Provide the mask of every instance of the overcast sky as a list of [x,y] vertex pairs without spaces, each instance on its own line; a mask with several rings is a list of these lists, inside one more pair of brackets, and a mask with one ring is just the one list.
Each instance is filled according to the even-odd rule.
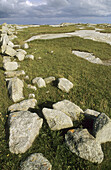
[[59,24],[63,22],[84,23],[111,23],[111,0],[0,0],[0,24],[4,23],[5,22],[9,24],[9,23],[24,24]]

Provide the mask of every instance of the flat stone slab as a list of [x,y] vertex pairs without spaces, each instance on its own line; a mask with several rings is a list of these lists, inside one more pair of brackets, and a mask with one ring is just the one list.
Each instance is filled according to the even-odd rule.
[[73,49],[72,54],[75,54],[77,56],[89,61],[89,62],[97,64],[103,64],[102,60],[98,59],[100,58],[94,58],[96,57],[92,54],[87,52],[83,52],[74,50]]
[[9,71],[13,71],[18,69],[19,66],[17,62],[9,62],[11,61],[7,62],[9,61],[5,62],[3,66],[5,70]]
[[39,88],[46,87],[46,84],[43,78],[39,77],[37,77],[33,79],[32,82],[33,84],[37,84],[37,85]]
[[74,120],[78,120],[78,119],[80,115],[80,113],[83,113],[83,111],[80,107],[73,103],[68,100],[62,100],[64,101],[60,101],[54,104],[53,103],[53,108],[57,110],[59,110],[63,112],[69,116],[74,122]]
[[101,113],[95,120],[93,126],[93,133],[96,138],[96,139],[99,143],[103,143],[111,141],[111,120],[105,113]]
[[53,109],[43,108],[43,109],[42,111],[44,116],[47,121],[48,124],[52,131],[53,130],[58,130],[71,127],[73,126],[73,123],[70,117],[65,114],[65,113],[58,110]]
[[30,108],[35,108],[36,104],[37,104],[37,100],[35,99],[26,99],[28,100],[24,100],[19,103],[14,104],[9,107],[8,110],[8,111],[12,112],[17,111],[26,111]]
[[21,75],[25,75],[25,74],[24,70],[20,70],[22,71],[8,71],[4,73],[6,77],[16,77]]
[[17,102],[24,99],[23,94],[23,89],[24,85],[22,81],[23,80],[18,79],[20,78],[15,77],[13,78],[11,78],[8,84],[8,90],[10,98],[15,102]]
[[104,155],[102,151],[101,145],[97,142],[93,136],[89,134],[90,133],[86,130],[88,129],[72,129],[70,130],[69,130],[65,136],[65,140],[67,145],[72,153],[74,153],[78,156],[84,159],[93,162],[91,163],[96,163],[100,164],[103,161]]
[[48,160],[44,157],[42,153],[33,153],[35,154],[31,154],[25,161],[20,164],[21,170],[51,170],[52,168],[52,166]]
[[59,78],[58,81],[58,88],[63,91],[67,93],[71,90],[70,89],[74,88],[73,87],[73,83],[68,80],[65,78]]
[[32,113],[29,111],[20,111],[18,112],[14,112],[10,114],[8,119],[9,129],[9,149],[11,153],[19,154],[20,153],[24,153],[31,147],[33,142],[38,135],[39,135],[39,131],[42,126],[43,121],[36,113]]

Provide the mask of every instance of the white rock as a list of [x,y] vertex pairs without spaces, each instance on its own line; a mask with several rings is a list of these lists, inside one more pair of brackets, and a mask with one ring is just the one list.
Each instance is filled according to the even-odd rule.
[[29,98],[35,98],[35,94],[31,93],[30,95],[29,93]]
[[7,56],[3,56],[3,63],[10,62],[11,62],[11,57]]
[[30,48],[29,47],[28,43],[24,43],[22,46],[22,48],[26,49]]
[[83,112],[83,111],[80,107],[73,103],[68,100],[62,100],[64,101],[60,101],[54,104],[53,103],[53,108],[57,110],[59,110],[63,112],[69,116],[70,116],[72,120],[78,120],[78,118],[81,112],[82,114]]
[[19,78],[15,77],[13,78],[11,78],[10,82],[9,80],[8,89],[10,98],[15,102],[17,102],[24,99],[23,94],[23,90],[24,84],[23,83]]
[[36,86],[34,86],[30,84],[28,84],[27,87],[36,91],[37,90]]
[[8,71],[17,70],[19,66],[17,62],[5,62],[3,68],[4,66],[4,69]]
[[8,119],[9,127],[9,149],[11,153],[19,154],[20,153],[24,153],[31,147],[33,142],[38,135],[39,135],[39,131],[42,126],[43,121],[36,113],[32,113],[29,111],[21,111],[17,112],[14,112],[10,114]]
[[27,99],[29,100],[24,100],[19,103],[14,104],[9,107],[8,110],[8,111],[12,112],[17,111],[26,111],[30,108],[34,108],[36,106],[37,102],[37,100],[35,99]]
[[47,121],[48,124],[52,131],[53,130],[58,130],[71,127],[73,126],[73,122],[72,122],[71,118],[64,113],[58,110],[52,109],[43,108],[43,109],[42,111],[44,116]]
[[91,109],[87,109],[83,112],[86,114],[90,116],[94,116],[96,117],[101,113]]
[[20,62],[21,61],[24,60],[25,56],[25,54],[24,53],[20,51],[21,52],[17,52],[16,55],[16,56]]
[[14,46],[14,44],[10,41],[9,40],[8,45],[13,48]]
[[45,83],[48,84],[52,82],[53,81],[55,81],[55,77],[51,76],[50,77],[44,78]]
[[46,87],[46,85],[44,79],[40,77],[37,77],[33,79],[32,82],[33,84],[37,84],[37,85],[39,88]]
[[73,83],[68,80],[65,78],[59,78],[58,81],[59,81],[58,86],[58,88],[67,93],[69,92],[72,87],[73,89]]
[[6,47],[5,54],[6,54],[12,57],[16,55],[16,51],[11,47],[8,45]]
[[25,75],[25,74],[24,70],[20,70],[22,71],[8,71],[4,73],[6,77],[16,77],[21,75]]
[[34,56],[32,55],[26,55],[25,57],[26,59],[30,59],[34,60]]
[[25,50],[21,49],[17,49],[17,52],[22,52],[25,56],[27,53]]

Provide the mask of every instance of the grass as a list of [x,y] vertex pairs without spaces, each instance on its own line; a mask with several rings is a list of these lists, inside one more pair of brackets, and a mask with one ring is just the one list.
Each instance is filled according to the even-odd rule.
[[[23,69],[29,77],[29,80],[25,80],[25,85],[24,92],[25,98],[28,98],[28,94],[34,92],[36,96],[38,103],[36,107],[35,111],[40,110],[44,107],[51,107],[52,103],[65,99],[67,99],[73,102],[78,105],[84,110],[88,108],[96,110],[101,112],[105,112],[111,119],[111,66],[106,66],[93,64],[70,53],[73,50],[77,50],[90,52],[103,60],[111,59],[111,50],[110,45],[105,43],[95,42],[91,40],[85,40],[76,36],[71,38],[63,38],[51,40],[39,40],[33,41],[29,43],[30,48],[27,50],[28,54],[33,54],[35,57],[34,61],[30,60],[25,60],[19,63],[21,65],[20,69]],[[67,130],[55,131],[51,131],[45,121],[39,135],[35,140],[32,146],[26,153],[17,155],[13,154],[9,152],[8,141],[6,133],[7,109],[12,103],[7,94],[8,94],[5,80],[4,79],[4,72],[2,68],[2,57],[0,57],[0,69],[1,67],[0,76],[0,92],[0,109],[1,113],[0,120],[0,169],[5,170],[19,170],[20,161],[25,159],[29,154],[37,152],[41,152],[51,163],[53,167],[53,170],[81,170],[93,170],[97,169],[98,170],[111,169],[111,149],[110,151],[111,144],[110,142],[102,145],[102,147],[105,157],[103,162],[99,165],[90,163],[90,162],[82,159],[71,153],[66,146],[64,140],[64,136]],[[50,84],[45,88],[39,89],[35,92],[27,88],[27,84],[32,82],[31,81],[34,77],[39,76],[44,78],[50,76],[60,77],[64,77],[70,80],[74,85],[73,89],[67,94],[61,91],[56,87]],[[18,40],[13,40],[16,42],[18,41],[23,42],[29,35],[32,36],[32,27],[18,34]],[[43,27],[45,33],[45,27],[47,32],[51,31],[49,26]],[[74,123],[74,127],[79,127],[82,122]],[[40,28],[36,28],[36,31],[40,33]],[[59,28],[54,28],[55,32],[58,32]],[[68,27],[64,28],[68,31]]]

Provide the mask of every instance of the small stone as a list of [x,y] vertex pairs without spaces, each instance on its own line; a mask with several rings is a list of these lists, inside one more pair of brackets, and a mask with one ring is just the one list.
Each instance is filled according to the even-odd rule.
[[8,84],[8,90],[10,98],[15,102],[17,102],[24,99],[23,94],[23,90],[24,84],[23,83],[19,78],[15,77],[13,78],[11,78]]
[[37,104],[37,100],[35,99],[26,99],[28,100],[24,100],[19,103],[14,104],[9,107],[8,110],[8,111],[12,112],[17,111],[26,111],[30,108],[35,108],[36,104]]
[[37,90],[36,86],[34,86],[30,84],[28,84],[27,87],[36,91]]
[[29,93],[29,98],[35,98],[35,94],[31,93],[30,95]]
[[59,81],[58,86],[58,88],[67,93],[69,92],[72,87],[73,89],[73,83],[72,83],[68,80],[65,78],[59,78],[58,81]]
[[73,127],[73,123],[70,117],[68,116],[64,113],[58,110],[53,109],[43,108],[43,109],[42,111],[44,116],[47,121],[48,124],[52,131],[53,130],[58,130],[66,128]]
[[88,109],[84,111],[85,114],[89,116],[94,116],[96,117],[101,113],[94,110]]
[[73,103],[68,100],[62,100],[64,101],[60,101],[54,104],[53,103],[53,108],[57,110],[59,110],[63,112],[69,116],[70,116],[73,121],[75,120],[79,120],[78,119],[80,115],[80,113],[83,113],[83,111],[80,107]]
[[16,51],[11,47],[8,45],[7,44],[5,54],[10,55],[8,56],[14,57],[16,55]]
[[104,155],[102,151],[101,145],[98,143],[92,135],[90,135],[87,129],[72,129],[70,130],[69,130],[65,136],[65,140],[67,145],[72,153],[74,153],[78,156],[84,159],[93,162],[91,163],[96,163],[100,164],[103,161]]
[[26,55],[22,52],[18,52],[17,51],[16,56],[20,62],[21,61],[24,60],[25,56]]
[[19,154],[20,153],[24,153],[31,147],[33,142],[38,135],[39,135],[39,131],[42,126],[43,122],[43,118],[42,120],[36,113],[32,113],[29,111],[17,111],[19,112],[14,112],[10,114],[8,119],[9,129],[9,149],[11,153]]
[[5,70],[10,71],[17,70],[19,66],[17,62],[5,62],[3,67],[4,67]]
[[48,84],[54,81],[55,81],[55,77],[51,76],[50,77],[44,78],[45,83]]
[[25,75],[25,74],[24,70],[20,70],[22,71],[8,71],[4,73],[6,77],[16,77],[21,75]]
[[103,143],[111,141],[111,120],[105,113],[101,113],[95,120],[93,126],[93,134],[96,138],[96,139],[99,143]]
[[30,59],[34,60],[34,56],[32,55],[26,55],[25,57],[26,59]]
[[26,49],[30,48],[29,47],[28,43],[24,43],[22,46],[22,48]]
[[33,153],[35,154],[31,154],[25,161],[20,164],[21,170],[51,170],[52,168],[52,166],[48,160],[44,157],[43,158],[43,154],[39,153]]
[[24,79],[29,80],[29,76],[27,74],[24,78]]
[[40,77],[37,77],[33,79],[32,82],[33,84],[37,84],[37,85],[39,88],[46,87],[46,85],[44,79]]

